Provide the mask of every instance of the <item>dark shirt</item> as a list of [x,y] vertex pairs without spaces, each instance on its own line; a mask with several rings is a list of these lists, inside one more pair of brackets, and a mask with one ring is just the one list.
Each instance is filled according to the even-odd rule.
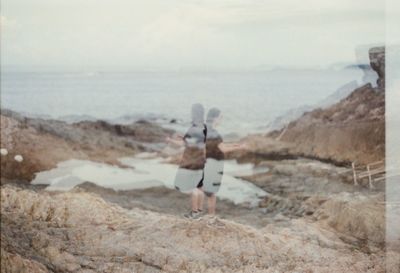
[[208,129],[206,141],[206,158],[212,158],[218,160],[223,160],[224,158],[224,154],[219,147],[220,144],[223,143],[223,140],[219,133],[213,128],[209,127]]

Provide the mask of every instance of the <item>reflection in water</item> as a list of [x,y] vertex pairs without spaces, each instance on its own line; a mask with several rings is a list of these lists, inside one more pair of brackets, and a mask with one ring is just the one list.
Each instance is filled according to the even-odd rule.
[[[57,190],[64,191],[72,189],[75,186],[86,181],[92,182],[100,186],[120,190],[142,189],[160,186],[164,186],[170,188],[174,188],[174,180],[178,166],[171,164],[163,163],[161,158],[146,159],[144,155],[133,158],[122,158],[120,161],[124,164],[135,168],[122,168],[101,163],[83,160],[70,160],[60,163],[57,168],[51,170],[38,173],[32,184],[48,184],[47,190]],[[226,172],[224,173],[222,185],[217,195],[221,199],[230,200],[236,204],[245,203],[252,205],[256,205],[259,198],[268,194],[265,191],[246,181],[232,176],[248,175],[253,173],[253,164],[239,164],[235,161],[225,161],[225,166]]]

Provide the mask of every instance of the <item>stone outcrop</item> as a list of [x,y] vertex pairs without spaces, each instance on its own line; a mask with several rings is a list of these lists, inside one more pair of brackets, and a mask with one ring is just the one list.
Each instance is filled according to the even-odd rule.
[[378,75],[377,86],[382,90],[386,89],[385,88],[385,47],[374,47],[369,50],[370,66],[375,70]]
[[385,155],[385,101],[383,92],[377,92],[368,84],[357,89],[348,97],[340,102],[326,109],[318,109],[305,114],[299,119],[289,124],[286,130],[282,135],[281,140],[292,144],[291,152],[295,154],[338,162],[355,162],[358,164],[365,164],[383,159]]
[[55,193],[36,192],[7,185],[1,188],[1,213],[2,217],[1,238],[2,272],[202,272],[330,272],[383,272],[386,267],[395,269],[398,264],[385,264],[385,253],[379,250],[369,254],[344,243],[333,231],[321,228],[317,222],[313,223],[303,219],[293,220],[289,226],[283,228],[271,225],[258,229],[225,220],[219,220],[218,226],[205,219],[193,221],[139,209],[127,210],[107,202],[95,195],[81,192]]
[[341,164],[348,164],[351,162],[356,162],[356,164],[367,164],[376,161],[382,160],[385,156],[385,111],[384,72],[384,48],[374,48],[370,50],[371,66],[379,75],[378,84],[378,88],[373,88],[370,83],[356,89],[347,97],[339,102],[327,108],[321,108],[306,113],[298,119],[288,124],[288,126],[282,130],[271,132],[268,136],[274,138],[278,138],[289,146],[289,154],[325,160]]
[[360,242],[364,242],[366,243],[365,247],[385,247],[385,213],[384,194],[378,194],[367,197],[357,193],[349,193],[343,192],[338,194],[330,196],[328,200],[321,205],[313,215],[315,218],[319,220],[319,223],[330,227],[336,230],[337,234],[341,234],[343,240],[352,240],[356,239]]
[[[50,169],[56,167],[57,163],[70,159],[85,159],[119,165],[118,158],[142,151],[150,151],[157,148],[160,142],[164,142],[165,138],[174,132],[149,122],[141,121],[128,125],[120,125],[110,124],[104,121],[88,121],[71,124],[62,121],[31,118],[26,118],[12,111],[2,110],[1,117],[1,148],[6,148],[10,154],[1,157],[2,178],[26,180],[32,180],[36,172]],[[23,162],[17,162],[13,159],[16,154],[20,154],[24,158]]]

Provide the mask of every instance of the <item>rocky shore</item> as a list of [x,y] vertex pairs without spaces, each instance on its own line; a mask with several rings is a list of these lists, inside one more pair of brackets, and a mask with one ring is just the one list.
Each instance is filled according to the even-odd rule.
[[[2,231],[1,235],[2,245],[1,258],[2,272],[383,272],[387,269],[394,273],[399,264],[385,264],[385,251],[373,247],[367,252],[356,246],[344,242],[334,229],[323,228],[324,224],[303,219],[292,220],[286,227],[271,225],[258,229],[228,220],[220,220],[220,226],[210,225],[206,220],[192,221],[171,215],[135,208],[128,210],[106,201],[96,194],[72,191],[67,193],[51,193],[18,188],[8,185],[2,187],[1,194]],[[336,205],[328,205],[325,211],[332,217],[336,216],[329,209],[333,209]],[[325,222],[330,220],[320,215]],[[388,255],[399,255],[389,251]]]
[[[256,160],[259,166],[269,167],[269,172],[242,177],[268,192],[268,196],[261,199],[257,207],[248,207],[245,203],[236,205],[228,201],[218,200],[219,226],[215,226],[205,218],[198,221],[187,220],[181,217],[188,206],[188,196],[171,189],[160,187],[137,190],[115,190],[101,187],[89,182],[81,184],[68,192],[48,192],[43,185],[20,184],[16,178],[1,186],[1,259],[3,272],[345,272],[396,272],[400,255],[397,251],[385,251],[385,218],[384,195],[381,189],[369,190],[363,187],[353,187],[341,173],[345,168],[309,159],[294,159],[266,160],[262,157]],[[394,257],[387,263],[387,255]]]
[[278,138],[282,141],[287,143],[291,154],[295,154],[299,155],[338,163],[347,164],[354,162],[357,164],[366,164],[384,159],[385,155],[385,55],[385,47],[371,48],[369,52],[371,67],[378,73],[377,87],[373,87],[369,84],[364,85],[354,90],[350,95],[339,102],[327,108],[314,110],[306,113],[298,119],[288,124],[284,129],[270,133],[268,136],[274,138]]
[[[164,142],[166,137],[172,134],[172,130],[166,129],[147,121],[139,121],[130,125],[111,124],[104,121],[84,121],[72,124],[56,120],[48,120],[36,118],[28,118],[10,110],[1,110],[1,138],[2,148],[6,148],[10,155],[1,158],[2,179],[14,179],[30,181],[34,178],[35,173],[56,167],[57,163],[70,159],[84,159],[116,165],[121,165],[118,159],[124,156],[130,156],[143,151],[151,151],[158,148],[159,143]],[[19,164],[12,159],[17,154],[21,154],[24,158],[23,164]]]
[[[241,163],[253,163],[256,168],[264,168],[269,171],[242,175],[238,177],[269,193],[258,200],[255,207],[243,202],[238,204],[225,200],[217,200],[218,225],[206,217],[195,222],[181,217],[189,206],[188,196],[172,189],[160,186],[143,189],[123,190],[102,187],[88,180],[67,192],[46,190],[46,185],[33,185],[29,183],[39,172],[53,169],[60,163],[70,159],[80,159],[100,162],[122,168],[135,168],[135,166],[122,164],[121,157],[131,157],[142,152],[150,152],[170,163],[179,162],[180,151],[165,142],[166,137],[173,135],[173,131],[147,121],[140,121],[127,125],[112,124],[104,121],[86,121],[69,124],[61,121],[25,117],[12,111],[1,110],[1,148],[7,149],[8,155],[1,155],[1,272],[225,272],[400,272],[400,249],[387,249],[385,227],[385,182],[378,183],[372,191],[362,183],[358,186],[353,185],[348,162],[366,163],[383,158],[385,145],[384,94],[383,52],[380,48],[371,50],[371,64],[381,78],[376,89],[369,85],[361,86],[341,102],[324,109],[317,109],[307,113],[281,131],[249,136],[241,140],[247,148],[226,154],[227,159],[234,159]],[[23,162],[14,161],[14,155],[22,155]]]

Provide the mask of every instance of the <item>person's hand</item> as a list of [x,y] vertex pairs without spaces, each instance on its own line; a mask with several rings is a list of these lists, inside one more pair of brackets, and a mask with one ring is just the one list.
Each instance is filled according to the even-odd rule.
[[232,148],[235,149],[247,149],[248,147],[249,146],[245,143],[234,143],[233,145],[232,143]]
[[248,149],[249,147],[247,143],[240,143],[239,145],[241,149]]
[[176,143],[180,141],[179,140],[172,138],[169,136],[168,135],[165,139],[168,144],[178,144]]
[[175,145],[180,146],[184,145],[184,141],[183,137],[182,137],[178,135],[179,136],[172,136],[174,137],[167,136],[165,139],[168,144],[172,144]]

